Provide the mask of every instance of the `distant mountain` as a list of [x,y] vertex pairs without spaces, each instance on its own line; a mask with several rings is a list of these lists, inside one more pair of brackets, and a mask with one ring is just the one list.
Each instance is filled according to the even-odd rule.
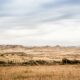
[[12,48],[10,49],[15,48],[27,48],[21,45],[0,45],[0,49],[8,49]]

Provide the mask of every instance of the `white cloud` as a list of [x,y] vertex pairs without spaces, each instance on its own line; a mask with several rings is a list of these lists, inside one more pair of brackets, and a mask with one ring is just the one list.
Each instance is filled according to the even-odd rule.
[[[2,5],[2,9],[0,9],[0,39],[0,43],[20,44],[31,45],[51,45],[55,44],[76,45],[74,44],[79,45],[80,38],[79,33],[80,35],[80,10],[79,12],[80,7],[79,3],[72,3],[71,1],[67,0],[34,0],[12,0]],[[67,3],[67,1],[69,2],[71,3]]]
[[80,41],[80,35],[79,37],[80,31],[80,26],[79,28],[80,23],[75,20],[71,19],[73,20],[67,19],[69,20],[64,19],[66,20],[57,21],[59,22],[55,21],[57,22],[53,22],[43,23],[36,26],[39,28],[33,29],[21,29],[15,30],[17,29],[11,29],[6,31],[5,34],[0,34],[3,36],[0,36],[1,40],[2,40],[6,43],[13,43],[17,44],[32,45],[48,45],[46,44],[51,45],[58,44],[73,45],[80,45],[78,42]]

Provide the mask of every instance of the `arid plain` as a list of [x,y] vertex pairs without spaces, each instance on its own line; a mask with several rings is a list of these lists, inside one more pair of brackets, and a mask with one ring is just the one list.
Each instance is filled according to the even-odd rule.
[[0,80],[80,80],[80,65],[79,63],[75,64],[70,63],[72,62],[67,62],[70,64],[63,64],[62,60],[64,59],[68,59],[70,61],[80,61],[80,47],[64,47],[56,46],[52,47],[48,46],[40,47],[26,47],[19,45],[0,45]]

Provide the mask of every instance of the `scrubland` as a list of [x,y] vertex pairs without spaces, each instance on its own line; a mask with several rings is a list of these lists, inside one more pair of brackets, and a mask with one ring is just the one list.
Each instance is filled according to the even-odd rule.
[[1,44],[0,49],[0,80],[80,80],[80,47],[62,47],[58,46],[52,47],[47,46],[43,47],[27,47],[15,45],[11,46],[13,45],[9,45],[3,46]]

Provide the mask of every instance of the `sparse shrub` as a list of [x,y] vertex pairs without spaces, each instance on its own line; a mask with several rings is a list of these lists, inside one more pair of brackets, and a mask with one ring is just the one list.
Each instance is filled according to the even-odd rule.
[[54,65],[58,64],[62,64],[62,61],[55,61],[55,60],[50,64],[54,64]]
[[33,60],[29,60],[31,61],[24,62],[21,64],[28,65],[36,65],[36,62]]
[[24,62],[21,64],[28,65],[45,65],[50,64],[46,61],[44,60],[29,60],[31,61]]
[[44,60],[36,60],[36,63],[42,65],[48,64],[50,63]]
[[70,60],[66,59],[68,58],[63,58],[62,60],[62,64],[70,64],[71,63]]
[[75,59],[75,60],[72,61],[73,64],[79,64],[80,62],[80,61]]
[[4,56],[4,54],[0,54],[0,56]]
[[13,61],[8,61],[8,64],[13,64]]
[[4,61],[0,61],[0,64],[6,64],[6,62]]
[[66,58],[63,58],[62,60],[62,64],[79,64],[80,62],[79,60],[70,60]]

